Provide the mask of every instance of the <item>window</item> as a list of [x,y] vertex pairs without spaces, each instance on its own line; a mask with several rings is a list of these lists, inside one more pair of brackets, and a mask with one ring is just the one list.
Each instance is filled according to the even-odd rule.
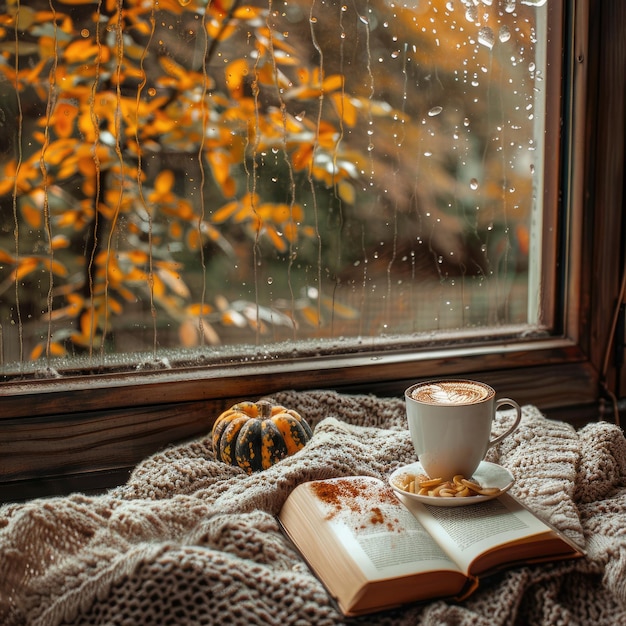
[[[5,93],[8,147],[3,155],[0,314],[4,404],[14,443],[46,439],[44,424],[52,424],[52,449],[64,450],[67,465],[35,460],[27,443],[22,449],[32,466],[17,461],[7,469],[10,481],[44,469],[50,473],[106,470],[130,463],[159,443],[201,431],[208,413],[238,397],[259,395],[287,387],[400,393],[407,383],[424,376],[471,373],[520,399],[549,408],[594,404],[598,397],[598,362],[608,335],[587,304],[590,281],[585,265],[594,255],[592,219],[582,203],[586,167],[581,146],[587,102],[587,3],[451,0],[408,3],[272,2],[159,3],[20,3],[3,13],[1,68]],[[60,431],[66,426],[84,437],[69,456]],[[96,460],[83,447],[89,441],[103,447]],[[112,441],[121,441],[118,460],[111,461]],[[613,290],[614,270],[603,279]]]
[[13,87],[17,121],[2,176],[6,213],[2,246],[4,304],[2,308],[3,361],[8,372],[47,366],[59,373],[82,364],[106,367],[111,359],[131,352],[135,360],[189,361],[196,346],[214,362],[225,345],[245,345],[235,353],[284,353],[281,341],[324,340],[349,346],[359,339],[374,348],[396,337],[417,341],[428,332],[492,329],[510,334],[522,326],[545,328],[542,265],[554,266],[553,250],[544,259],[542,241],[544,155],[555,139],[545,140],[547,9],[518,2],[345,3],[326,0],[319,2],[222,3],[178,2],[103,4],[18,5],[7,14],[4,77]]

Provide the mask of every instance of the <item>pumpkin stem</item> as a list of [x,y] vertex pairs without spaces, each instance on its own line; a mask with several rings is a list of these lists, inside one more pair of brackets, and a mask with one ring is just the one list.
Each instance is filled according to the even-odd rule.
[[271,402],[264,400],[260,400],[256,403],[259,410],[259,415],[261,419],[266,419],[271,417],[272,406],[273,406]]

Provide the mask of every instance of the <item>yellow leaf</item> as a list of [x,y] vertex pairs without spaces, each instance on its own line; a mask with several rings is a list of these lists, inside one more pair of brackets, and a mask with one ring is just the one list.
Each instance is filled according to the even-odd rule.
[[265,63],[257,70],[255,75],[257,80],[261,84],[269,85],[273,85],[275,81],[275,71],[271,63]]
[[155,274],[152,277],[152,293],[155,298],[162,298],[165,294],[165,286],[159,275]]
[[357,319],[359,315],[358,310],[346,305],[337,302],[337,301],[325,296],[321,296],[321,301],[325,308],[332,311],[336,315],[344,319]]
[[235,181],[232,177],[228,177],[222,184],[222,193],[226,198],[235,196],[236,192],[236,185]]
[[337,185],[339,196],[345,203],[353,205],[356,198],[356,193],[353,186],[348,182],[346,181],[342,181]]
[[288,222],[290,223],[285,224],[283,228],[283,233],[285,237],[288,241],[293,243],[297,240],[298,230],[297,223],[293,222]]
[[138,250],[132,250],[124,253],[124,257],[131,261],[132,263],[137,264],[144,264],[148,263],[149,259],[148,255],[146,252]]
[[134,293],[128,289],[119,284],[116,288],[117,293],[127,301],[132,302],[136,301],[136,297]]
[[203,320],[201,328],[202,328],[202,333],[206,341],[211,345],[219,345],[221,342],[219,336],[211,324]]
[[247,323],[246,319],[242,314],[237,311],[231,310],[227,310],[222,313],[221,320],[224,325],[233,326],[240,328],[246,327]]
[[187,286],[181,277],[179,273],[166,268],[158,268],[157,272],[160,278],[170,289],[174,293],[182,298],[189,298],[191,294]]
[[296,171],[300,171],[311,166],[313,159],[313,147],[307,144],[303,144],[295,150],[292,156],[292,160],[293,166]]
[[305,319],[310,325],[315,327],[319,326],[321,322],[317,309],[307,305],[301,309],[301,313]]
[[98,46],[93,43],[90,39],[80,39],[82,40],[77,40],[69,44],[64,51],[64,58],[70,63],[79,63],[81,62],[86,63],[88,59],[97,58],[100,50]]

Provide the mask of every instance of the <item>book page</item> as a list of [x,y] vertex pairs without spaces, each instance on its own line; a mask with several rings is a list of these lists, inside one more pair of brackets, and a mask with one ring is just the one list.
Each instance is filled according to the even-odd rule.
[[416,515],[430,534],[459,565],[466,572],[475,558],[489,550],[518,540],[551,532],[550,528],[510,496],[505,494],[498,498],[471,506],[455,507],[439,507],[425,505],[405,498],[401,498],[411,512]]
[[455,597],[463,594],[471,583],[455,563],[429,534],[419,520],[406,509],[389,486],[376,478],[360,476],[305,482],[294,489],[282,507],[279,517],[284,530],[345,613],[353,615],[434,597]]
[[371,515],[359,517],[352,512],[350,516],[340,516],[330,522],[342,544],[370,580],[437,570],[458,570],[457,566],[428,533],[419,521],[407,510],[401,506],[378,503]]

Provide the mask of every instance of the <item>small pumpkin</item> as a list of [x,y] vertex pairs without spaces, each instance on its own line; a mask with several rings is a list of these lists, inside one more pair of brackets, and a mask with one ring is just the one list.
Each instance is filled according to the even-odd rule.
[[212,442],[216,458],[226,463],[240,467],[250,473],[266,469],[286,457],[293,454],[305,446],[312,436],[312,430],[307,422],[296,411],[264,400],[258,402],[244,401],[237,404],[222,413],[215,422],[212,431]]

